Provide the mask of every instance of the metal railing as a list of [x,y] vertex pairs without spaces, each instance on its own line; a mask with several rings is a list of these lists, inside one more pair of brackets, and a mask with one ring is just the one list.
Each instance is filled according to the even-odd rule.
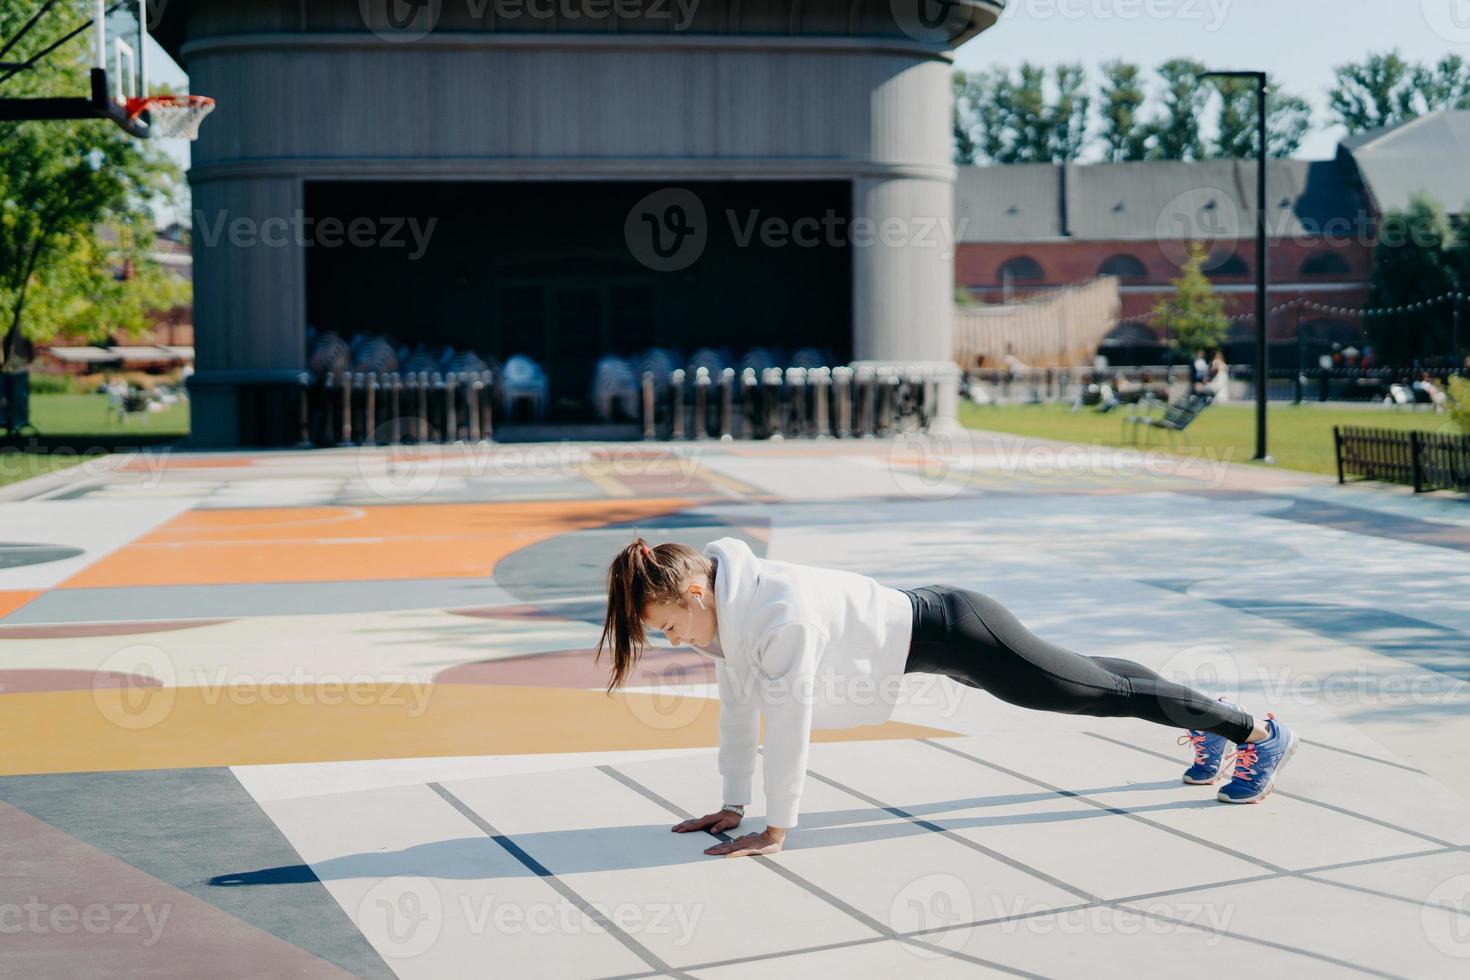
[[[715,376],[706,368],[674,370],[661,380],[651,371],[643,372],[638,400],[642,438],[674,440],[733,439],[806,439],[881,437],[927,427],[938,409],[938,387],[948,376],[932,370],[885,365],[745,369],[739,374],[727,367]],[[300,443],[317,446],[492,441],[499,390],[494,372],[374,372],[328,371],[303,381],[300,394],[299,419]]]
[[302,393],[303,437],[311,445],[346,445],[488,441],[493,438],[494,379],[491,372],[342,372],[327,372],[305,386]]
[[883,365],[882,366],[744,369],[737,378],[734,368],[724,368],[716,379],[706,368],[698,368],[691,377],[683,368],[672,372],[662,387],[652,371],[642,374],[642,429],[644,439],[695,440],[711,439],[804,439],[881,437],[926,427],[935,415],[941,374],[930,371]]

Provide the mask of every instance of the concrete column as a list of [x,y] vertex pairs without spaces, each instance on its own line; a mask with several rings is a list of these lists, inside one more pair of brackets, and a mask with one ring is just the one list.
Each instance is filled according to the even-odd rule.
[[260,400],[261,394],[293,385],[305,366],[305,289],[301,179],[292,177],[218,179],[192,182],[196,373],[188,381],[193,429],[187,444],[196,447],[225,447],[254,442],[276,442],[272,435],[279,428],[281,442],[294,442],[296,434],[288,419],[253,418],[275,399]]
[[854,349],[856,362],[913,365],[943,372],[948,379],[940,382],[937,415],[929,431],[956,431],[958,367],[953,360],[954,227],[952,182],[920,178],[858,178],[854,183]]

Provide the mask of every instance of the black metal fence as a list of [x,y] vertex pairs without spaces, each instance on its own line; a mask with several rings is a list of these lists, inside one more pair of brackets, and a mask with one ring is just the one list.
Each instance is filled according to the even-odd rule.
[[[663,376],[644,372],[639,391],[639,428],[644,439],[678,440],[882,437],[925,428],[937,413],[940,384],[953,383],[953,375],[911,367],[866,365],[830,367],[746,369],[739,375],[730,367],[713,376],[705,367],[689,373],[681,368]],[[299,405],[301,443],[314,446],[491,441],[494,437],[495,406],[504,404],[495,372],[410,373],[330,371],[304,382]]]
[[1341,484],[1347,475],[1413,486],[1416,493],[1442,489],[1470,491],[1470,435],[1335,426],[1334,433],[1338,478]]
[[[1192,376],[1188,365],[1112,365],[1107,367],[1031,368],[975,368],[966,373],[970,382],[983,385],[1002,400],[1047,401],[1072,400],[1078,385],[1109,383],[1116,390],[1123,384],[1188,386]],[[1381,401],[1390,396],[1395,385],[1405,386],[1421,405],[1430,403],[1413,384],[1420,376],[1417,370],[1388,367],[1379,368],[1311,367],[1299,371],[1293,368],[1268,368],[1267,399],[1274,401]],[[1254,370],[1249,364],[1235,364],[1229,370],[1237,400],[1254,400]],[[1434,384],[1443,391],[1452,375],[1470,376],[1470,372],[1438,369],[1428,372]]]

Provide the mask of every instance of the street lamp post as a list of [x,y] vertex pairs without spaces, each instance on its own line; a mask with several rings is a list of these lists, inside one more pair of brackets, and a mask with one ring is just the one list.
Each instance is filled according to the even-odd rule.
[[1266,206],[1267,143],[1267,73],[1259,71],[1213,71],[1202,73],[1201,78],[1237,78],[1250,79],[1256,83],[1257,132],[1256,247],[1256,341],[1255,350],[1256,408],[1256,450],[1253,459],[1272,464],[1275,460],[1267,453],[1267,391],[1268,385],[1266,331],[1268,275],[1267,262],[1268,248]]

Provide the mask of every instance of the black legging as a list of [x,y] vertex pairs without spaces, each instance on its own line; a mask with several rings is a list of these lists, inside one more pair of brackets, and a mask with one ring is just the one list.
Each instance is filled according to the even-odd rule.
[[1138,663],[1116,658],[1084,656],[1036,637],[996,600],[968,589],[939,585],[904,590],[914,606],[914,630],[905,672],[936,673],[987,691],[1006,702],[1028,708],[1099,717],[1134,717],[1173,727],[1196,729],[1221,735],[1239,744],[1248,741],[1255,722],[1247,712],[1167,679]]

